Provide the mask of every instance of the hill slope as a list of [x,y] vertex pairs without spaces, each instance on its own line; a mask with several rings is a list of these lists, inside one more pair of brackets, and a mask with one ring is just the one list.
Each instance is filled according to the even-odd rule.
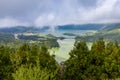
[[99,38],[103,38],[107,41],[118,41],[116,42],[120,43],[120,24],[111,24],[113,25],[106,26],[102,29],[96,33],[95,33],[91,35],[89,34],[91,33],[86,34],[83,36],[76,36],[76,38],[74,39],[79,40],[84,40],[90,42],[92,42],[98,40]]

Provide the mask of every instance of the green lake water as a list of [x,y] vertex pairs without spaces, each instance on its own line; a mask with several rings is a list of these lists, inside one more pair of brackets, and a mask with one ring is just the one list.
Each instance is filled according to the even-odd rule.
[[69,57],[69,53],[73,48],[73,47],[75,40],[73,39],[65,39],[63,40],[58,40],[58,42],[60,46],[60,48],[53,48],[50,53],[56,55],[56,60],[59,62],[67,60]]
[[[50,33],[58,37],[61,36],[65,37],[66,39],[61,40],[57,40],[58,44],[59,42],[60,48],[53,48],[50,50],[50,54],[54,54],[55,55],[55,59],[59,62],[66,61],[69,57],[69,52],[73,49],[75,41],[74,37],[75,39],[75,36],[67,36],[62,34],[66,32],[68,33],[81,34],[89,32],[90,31],[84,30],[77,30],[75,31],[55,31],[53,34],[52,32]],[[89,50],[91,46],[91,43],[87,43]]]

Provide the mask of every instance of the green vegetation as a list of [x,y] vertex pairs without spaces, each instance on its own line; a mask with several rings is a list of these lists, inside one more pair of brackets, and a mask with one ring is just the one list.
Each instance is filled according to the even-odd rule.
[[45,37],[40,37],[36,35],[31,35],[27,36],[23,35],[18,35],[18,38],[22,40],[31,40],[36,41],[40,39],[40,38],[44,38]]
[[34,34],[35,35],[18,35],[18,38],[21,40],[30,41],[34,41],[42,43],[44,42],[47,46],[48,47],[50,48],[55,47],[59,47],[59,45],[57,41],[57,39],[60,39],[50,34],[42,36]]
[[[0,44],[5,45],[11,44],[10,45],[10,46],[15,44],[14,43],[20,44],[25,43],[42,43],[40,44],[45,43],[46,44],[48,48],[57,47],[59,47],[59,45],[57,41],[59,39],[65,39],[62,37],[56,37],[50,34],[46,35],[42,35],[34,33],[27,33],[17,34],[17,36],[14,35],[16,34],[11,33],[7,33],[1,32],[0,35]],[[18,39],[15,39],[16,38]]]
[[115,29],[117,28],[110,30],[102,30],[95,33],[89,34],[91,33],[87,33],[84,35],[77,35],[75,39],[77,40],[75,41],[84,40],[88,42],[93,42],[97,40],[102,37],[107,41],[113,41],[111,42],[118,41],[116,42],[120,43],[120,29],[119,28]]
[[77,42],[75,43],[75,47],[73,49],[69,54],[70,54],[70,58],[65,62],[66,67],[65,70],[63,79],[64,78],[66,80],[114,80],[118,78],[120,78],[120,46],[118,46],[117,42],[116,44],[111,42],[110,42],[105,45],[105,41],[104,43],[103,39],[101,39],[93,43],[91,50],[89,50],[86,44],[87,43],[83,41]]
[[14,35],[13,35],[10,33],[1,33],[0,31],[0,45],[1,43],[5,43],[14,42],[15,40]]
[[112,80],[119,79],[120,77],[120,47],[117,42],[115,43],[111,42],[105,43],[106,42],[102,39],[98,39],[100,40],[93,42],[91,49],[88,49],[88,47],[85,41],[79,41],[75,42],[73,49],[70,51],[69,55],[70,55],[69,59],[64,62],[62,62],[59,64],[57,63],[55,59],[55,55],[50,55],[50,54],[47,47],[43,44],[38,45],[34,44],[27,43],[23,44],[19,47],[12,47],[12,48],[5,45],[5,46],[0,45],[0,80]]
[[9,47],[5,46],[0,46],[0,80],[52,80],[56,79],[56,77],[58,70],[58,65],[54,58],[55,57],[54,55],[50,55],[47,49],[44,44],[39,48],[38,46],[34,45],[33,46],[29,46],[29,44],[23,44],[22,46],[18,48],[14,48],[10,49]]
[[63,33],[63,35],[72,36],[76,36],[76,34],[70,33]]

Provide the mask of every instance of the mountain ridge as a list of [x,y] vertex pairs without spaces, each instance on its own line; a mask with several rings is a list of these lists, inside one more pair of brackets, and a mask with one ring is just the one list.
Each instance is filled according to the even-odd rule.
[[[79,25],[74,24],[60,25],[56,26],[55,29],[56,30],[99,30],[97,31],[104,30],[108,30],[120,28],[120,23],[115,23],[111,24],[77,24]],[[16,27],[2,28],[0,28],[0,32],[15,33],[31,32],[43,32],[50,29],[50,26],[46,26],[42,28],[40,28],[32,26],[16,26]]]

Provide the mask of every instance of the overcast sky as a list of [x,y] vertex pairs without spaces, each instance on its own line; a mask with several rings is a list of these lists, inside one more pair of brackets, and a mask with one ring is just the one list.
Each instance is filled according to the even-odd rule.
[[40,27],[47,26],[51,26],[53,27],[57,25],[74,24],[79,24],[96,23],[116,23],[120,22],[120,0],[0,0],[0,27],[8,27],[20,25],[25,26],[33,26]]

